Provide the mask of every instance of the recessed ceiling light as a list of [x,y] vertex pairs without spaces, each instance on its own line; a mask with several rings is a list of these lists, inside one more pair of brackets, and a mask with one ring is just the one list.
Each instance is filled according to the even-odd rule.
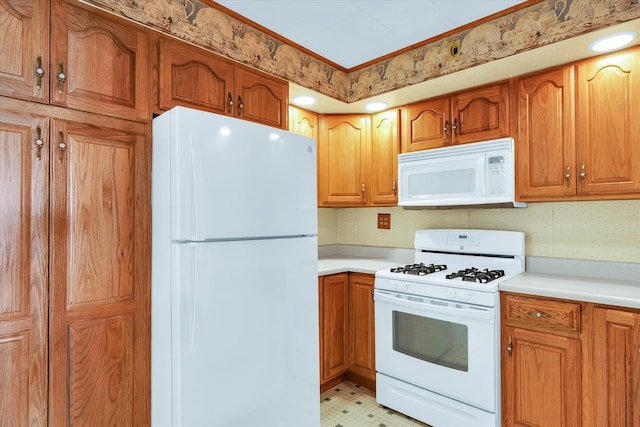
[[293,98],[293,102],[297,105],[307,106],[313,104],[317,101],[314,97],[305,95],[301,95]]
[[375,101],[377,102],[371,102],[365,105],[365,108],[369,111],[374,112],[381,111],[387,108],[388,104],[385,102],[381,102]]
[[595,41],[589,46],[591,50],[598,52],[610,51],[624,46],[631,42],[638,34],[635,32],[622,32],[609,35],[601,38]]

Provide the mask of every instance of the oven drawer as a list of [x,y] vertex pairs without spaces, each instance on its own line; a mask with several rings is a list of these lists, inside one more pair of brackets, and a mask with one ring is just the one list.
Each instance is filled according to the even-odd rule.
[[580,321],[581,305],[578,303],[549,299],[533,297],[528,297],[502,293],[502,309],[504,322],[508,325],[537,330],[558,334],[578,335],[580,331]]

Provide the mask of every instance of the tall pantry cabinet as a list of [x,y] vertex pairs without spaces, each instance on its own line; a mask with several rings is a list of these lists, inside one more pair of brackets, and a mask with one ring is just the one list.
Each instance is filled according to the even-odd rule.
[[2,0],[0,4],[0,33],[5,36],[0,71],[0,237],[0,289],[0,425],[22,426],[61,425],[149,425],[149,379],[150,331],[149,318],[150,190],[150,143],[148,135],[149,88],[143,77],[148,74],[149,38],[147,30],[81,5],[77,2]]

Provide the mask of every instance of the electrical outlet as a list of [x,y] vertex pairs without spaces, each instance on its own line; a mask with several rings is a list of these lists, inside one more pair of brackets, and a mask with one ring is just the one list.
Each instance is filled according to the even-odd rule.
[[390,214],[386,213],[378,213],[377,222],[377,228],[380,229],[390,229]]

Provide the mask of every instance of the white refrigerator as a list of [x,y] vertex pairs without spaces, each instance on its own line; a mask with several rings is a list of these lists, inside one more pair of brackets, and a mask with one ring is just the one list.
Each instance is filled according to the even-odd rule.
[[152,309],[151,410],[153,426],[219,427],[318,427],[320,423],[318,340],[316,145],[312,139],[281,130],[220,115],[177,107],[153,119],[152,216]]

